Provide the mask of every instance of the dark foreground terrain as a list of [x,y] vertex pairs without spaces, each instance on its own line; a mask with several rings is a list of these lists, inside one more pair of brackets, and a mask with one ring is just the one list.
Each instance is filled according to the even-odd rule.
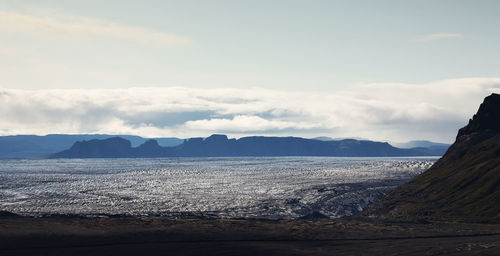
[[8,216],[2,216],[0,220],[0,255],[185,255],[500,255],[500,224],[474,224],[437,222],[431,223],[378,221],[369,219],[310,220],[284,221],[209,219],[182,219],[114,217],[101,217],[85,218],[74,216],[56,216],[39,218]]

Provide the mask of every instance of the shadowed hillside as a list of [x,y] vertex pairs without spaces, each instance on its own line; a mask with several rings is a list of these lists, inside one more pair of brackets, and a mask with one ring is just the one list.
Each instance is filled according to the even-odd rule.
[[448,150],[442,158],[428,170],[408,183],[401,186],[373,205],[363,214],[394,218],[423,218],[449,220],[490,221],[500,221],[500,95],[493,94],[485,98],[478,111],[470,121],[468,125],[459,130],[456,141]]

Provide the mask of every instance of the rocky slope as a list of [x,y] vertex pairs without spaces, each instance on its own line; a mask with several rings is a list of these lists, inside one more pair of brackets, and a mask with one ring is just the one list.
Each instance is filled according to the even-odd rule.
[[485,221],[500,221],[500,94],[493,94],[485,98],[478,111],[465,127],[459,130],[455,143],[450,147],[443,157],[428,170],[411,181],[399,187],[365,211],[364,215],[404,219],[424,218],[446,220]]

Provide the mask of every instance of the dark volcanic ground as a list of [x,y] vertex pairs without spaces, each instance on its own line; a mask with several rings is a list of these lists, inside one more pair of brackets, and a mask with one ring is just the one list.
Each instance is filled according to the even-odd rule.
[[75,216],[56,216],[39,218],[6,216],[0,218],[0,255],[175,255],[388,255],[392,254],[405,255],[500,255],[500,224],[433,223],[403,222],[378,222],[373,220],[348,218],[333,220],[298,221],[284,220],[280,221],[262,220],[208,219],[184,219],[109,217],[97,218],[83,218]]

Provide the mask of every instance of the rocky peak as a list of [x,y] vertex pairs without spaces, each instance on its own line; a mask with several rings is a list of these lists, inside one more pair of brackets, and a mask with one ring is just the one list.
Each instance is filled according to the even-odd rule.
[[493,93],[485,98],[483,102],[480,106],[478,112],[469,121],[468,125],[460,129],[457,136],[457,139],[462,136],[477,132],[500,132],[500,94]]

